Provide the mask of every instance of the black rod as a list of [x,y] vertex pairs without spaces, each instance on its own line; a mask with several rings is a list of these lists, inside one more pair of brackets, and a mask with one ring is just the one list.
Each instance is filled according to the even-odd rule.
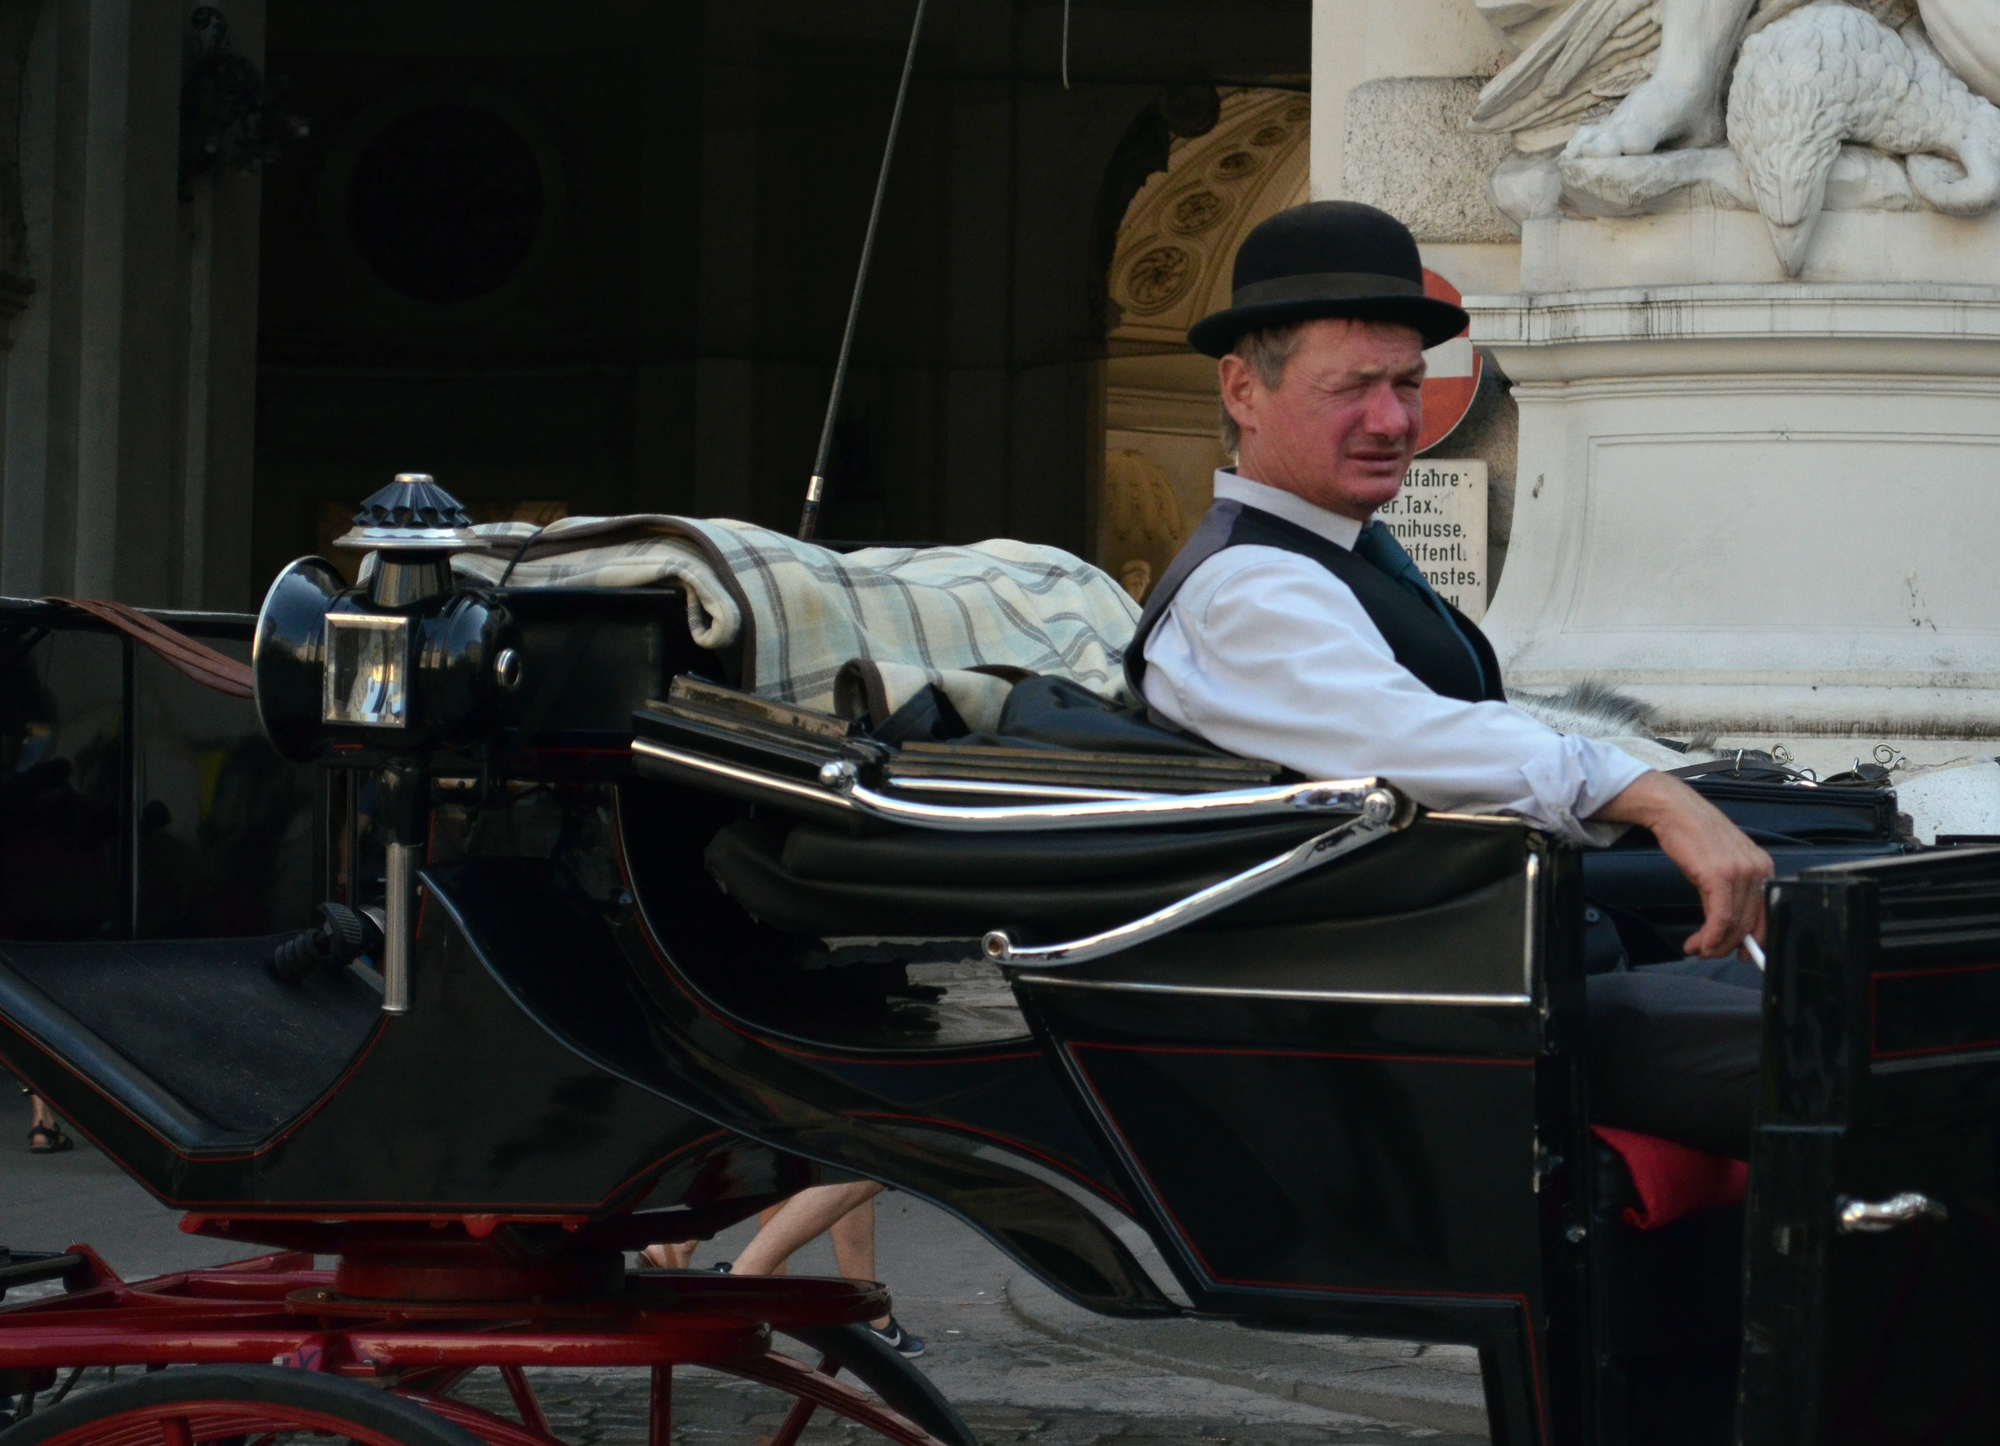
[[121,641],[121,694],[120,751],[124,786],[121,807],[121,839],[125,856],[120,870],[125,886],[126,938],[140,939],[142,886],[140,836],[144,805],[143,755],[138,743],[136,645],[133,639],[125,636]]
[[927,0],[918,0],[906,55],[881,164],[819,444],[798,531],[800,540],[811,540],[816,534],[825,480],[839,407],[843,396],[853,342],[871,264],[872,255],[917,50]]
[[1063,13],[1061,43],[1060,68],[1062,87],[1067,93],[1071,88],[1069,68],[1071,17],[1071,0],[1063,0]]

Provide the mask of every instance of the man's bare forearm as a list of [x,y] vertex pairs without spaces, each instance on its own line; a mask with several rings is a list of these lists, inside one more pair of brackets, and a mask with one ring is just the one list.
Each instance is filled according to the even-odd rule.
[[1769,856],[1711,804],[1681,780],[1664,773],[1651,772],[1641,776],[1594,815],[1597,821],[1628,823],[1647,828],[1700,893],[1704,912],[1704,926],[1683,943],[1689,953],[1716,958],[1736,951],[1746,936],[1762,941],[1764,925],[1763,885],[1775,872]]

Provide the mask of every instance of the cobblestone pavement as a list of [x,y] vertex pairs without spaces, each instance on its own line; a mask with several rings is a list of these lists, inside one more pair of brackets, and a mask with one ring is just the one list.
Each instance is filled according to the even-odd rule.
[[[1355,1446],[1422,1441],[1428,1446],[1465,1446],[1485,1440],[1413,1427],[1397,1427],[1314,1411],[1319,1420],[1251,1420],[1223,1415],[1139,1414],[1060,1406],[1041,1408],[1002,1404],[960,1404],[959,1411],[983,1446],[1153,1446],[1318,1446],[1318,1442]],[[647,1416],[646,1379],[641,1372],[530,1372],[553,1431],[573,1446],[643,1446]],[[705,1370],[685,1367],[675,1375],[674,1441],[748,1446],[768,1438],[785,1418],[789,1403],[775,1392]],[[482,1373],[462,1385],[456,1396],[512,1419],[511,1401],[496,1374]],[[816,1446],[880,1439],[821,1412],[801,1440]]]
[[[981,1446],[1256,1446],[1388,1446],[1419,1442],[1426,1446],[1483,1446],[1486,1438],[1376,1421],[1296,1403],[1277,1403],[1248,1394],[1239,1402],[1178,1403],[1171,1388],[1142,1403],[1147,1409],[1106,1409],[1101,1406],[954,1402]],[[649,1375],[642,1370],[546,1370],[526,1372],[554,1434],[569,1446],[644,1446],[647,1430]],[[691,1446],[756,1446],[768,1440],[789,1413],[790,1399],[771,1389],[698,1367],[682,1367],[674,1376],[673,1441]],[[498,1372],[486,1369],[461,1382],[451,1395],[511,1421],[519,1418]],[[808,1446],[844,1446],[881,1440],[859,1427],[820,1411],[801,1439]],[[93,1367],[71,1389],[70,1399],[80,1399],[115,1382],[110,1373]],[[1056,1346],[1048,1354],[1073,1360],[1047,1362],[1048,1367],[1102,1365],[1085,1350]],[[116,1379],[135,1379],[129,1367]],[[1234,1412],[1215,1407],[1236,1404]]]
[[[1389,1446],[1420,1441],[1425,1446],[1483,1446],[1484,1438],[1372,1421],[1304,1408],[1296,1420],[1272,1420],[1264,1409],[1253,1409],[1252,1418],[1230,1414],[1123,1412],[1076,1406],[1031,1407],[999,1403],[960,1404],[959,1412],[982,1446],[1284,1446]],[[649,1379],[644,1371],[531,1370],[527,1373],[554,1434],[569,1446],[645,1446]],[[689,1446],[758,1446],[769,1439],[789,1413],[790,1401],[774,1391],[701,1368],[684,1367],[675,1373],[672,1440]],[[511,1422],[517,1419],[509,1394],[496,1372],[483,1370],[459,1385],[451,1394]],[[808,1446],[859,1446],[882,1438],[821,1411],[800,1439]],[[92,1368],[70,1393],[79,1400],[111,1383],[102,1370]]]

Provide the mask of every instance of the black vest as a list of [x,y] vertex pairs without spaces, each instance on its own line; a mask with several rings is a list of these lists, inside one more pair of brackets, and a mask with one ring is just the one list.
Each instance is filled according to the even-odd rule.
[[1224,548],[1239,545],[1264,545],[1303,555],[1319,563],[1348,586],[1389,645],[1397,661],[1434,692],[1469,702],[1504,701],[1499,664],[1490,643],[1472,621],[1445,603],[1459,628],[1477,651],[1486,682],[1484,687],[1463,643],[1439,615],[1410,588],[1343,547],[1295,523],[1232,500],[1216,500],[1149,596],[1125,658],[1127,678],[1142,699],[1146,642],[1185,581],[1200,564]]

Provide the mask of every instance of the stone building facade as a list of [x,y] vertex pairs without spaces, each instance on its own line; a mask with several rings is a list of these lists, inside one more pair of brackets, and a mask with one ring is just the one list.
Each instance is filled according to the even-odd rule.
[[[0,309],[7,333],[0,594],[105,594],[148,605],[247,608],[279,565],[322,545],[342,511],[398,470],[429,470],[484,516],[669,510],[794,525],[812,455],[913,6],[908,0],[581,0],[559,6],[492,0],[12,0],[0,10]],[[1103,471],[1111,261],[1127,205],[1180,137],[1213,125],[1220,95],[1249,87],[1303,94],[1311,65],[1311,0],[1074,0],[1065,65],[1063,0],[931,5],[835,454],[823,532],[853,538],[958,540],[1005,533],[1091,549]]]
[[1848,764],[1852,739],[1885,740],[1890,754],[1949,756],[2000,737],[2000,407],[2000,24],[1986,0],[1659,0],[1643,7],[1604,0],[1319,0],[1314,17],[1313,192],[1372,201],[1409,219],[1431,265],[1460,286],[1494,379],[1486,416],[1455,441],[1491,457],[1492,538],[1505,559],[1485,622],[1515,685],[1546,689],[1595,679],[1652,703],[1663,726]]
[[[1518,682],[1541,687],[1597,677],[1642,693],[1679,726],[1750,737],[1867,734],[1907,741],[2000,737],[2000,517],[1989,482],[2000,453],[2000,31],[1985,0],[1397,0],[999,0],[932,8],[832,466],[825,533],[880,541],[1028,536],[1097,557],[1141,590],[1203,503],[1210,382],[1171,333],[1221,294],[1226,254],[1255,218],[1306,193],[1376,202],[1412,223],[1430,266],[1466,294],[1487,379],[1444,455],[1487,463],[1490,629]],[[396,470],[430,470],[486,517],[673,510],[792,525],[812,454],[912,6],[907,0],[587,0],[554,8],[521,0],[13,0],[0,19],[0,593],[111,596],[158,606],[247,608],[285,560],[324,545],[351,503]]]

